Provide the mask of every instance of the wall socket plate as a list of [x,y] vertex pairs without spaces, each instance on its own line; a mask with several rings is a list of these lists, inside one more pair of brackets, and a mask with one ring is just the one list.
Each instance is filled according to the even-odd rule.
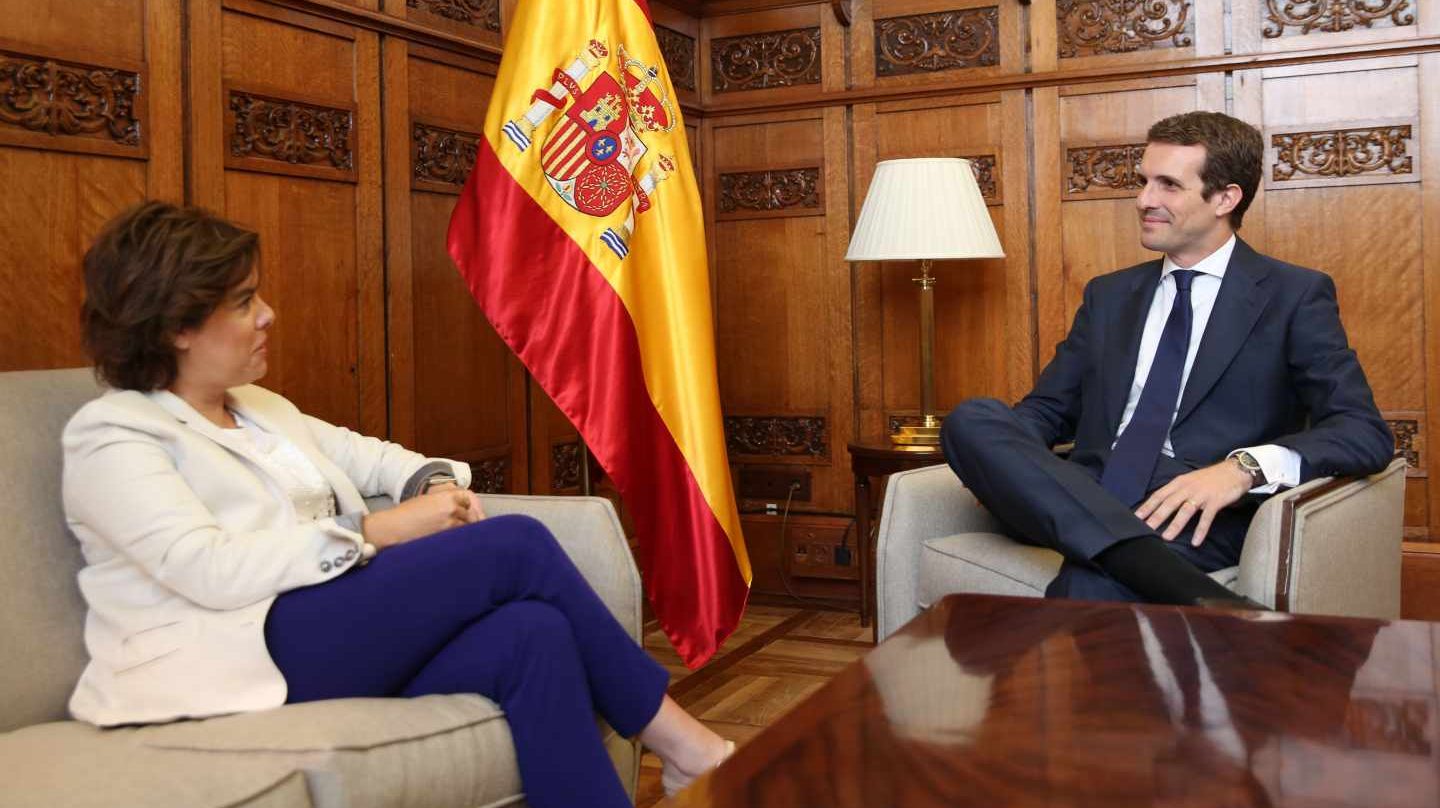
[[[794,502],[808,502],[811,498],[811,470],[802,466],[758,466],[742,465],[739,470],[737,485],[740,498],[779,504],[781,508],[788,497]],[[792,484],[799,484],[791,496]]]
[[849,538],[849,531],[821,530],[799,527],[786,535],[786,568],[791,576],[798,578],[815,578],[845,580],[858,580],[859,572]]

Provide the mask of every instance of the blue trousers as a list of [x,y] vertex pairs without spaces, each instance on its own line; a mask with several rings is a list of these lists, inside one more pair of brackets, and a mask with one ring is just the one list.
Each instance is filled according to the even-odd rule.
[[[941,439],[946,460],[962,482],[1005,527],[1008,535],[1024,543],[1053,549],[1066,557],[1056,578],[1048,585],[1045,596],[1083,600],[1141,601],[1133,590],[1108,576],[1092,559],[1118,541],[1156,534],[1133,510],[1100,487],[1101,469],[1060,458],[1006,405],[993,399],[976,398],[960,403],[944,420]],[[1237,565],[1256,505],[1247,501],[1218,513],[1203,544],[1197,548],[1190,543],[1198,519],[1194,519],[1165,547],[1207,573]],[[1180,474],[1193,470],[1163,456],[1146,491],[1154,491]]]
[[532,518],[512,515],[490,518],[387,549],[367,565],[326,583],[285,593],[274,602],[265,627],[268,650],[288,683],[288,703],[337,698],[477,693],[496,701],[507,715],[528,804],[538,807],[632,805],[604,748],[594,716],[597,712],[623,736],[634,736],[656,716],[668,683],[668,673],[638,646],[606,608],[544,526]]

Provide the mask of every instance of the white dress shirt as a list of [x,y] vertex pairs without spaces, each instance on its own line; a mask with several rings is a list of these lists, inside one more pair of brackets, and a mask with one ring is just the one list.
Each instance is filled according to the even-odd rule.
[[[1116,437],[1123,433],[1134,413],[1150,371],[1164,327],[1175,301],[1177,290],[1172,274],[1176,269],[1189,269],[1197,273],[1191,284],[1192,328],[1181,380],[1181,399],[1235,246],[1236,237],[1232,235],[1221,247],[1191,267],[1180,267],[1168,256],[1164,257],[1161,281],[1158,285],[1148,312],[1138,354],[1136,369]],[[1276,445],[1238,448],[1231,452],[1247,451],[1260,463],[1268,484],[1252,489],[1252,493],[1268,493],[1299,484],[1301,459],[1295,450]],[[1175,456],[1168,434],[1161,451],[1168,456]]]

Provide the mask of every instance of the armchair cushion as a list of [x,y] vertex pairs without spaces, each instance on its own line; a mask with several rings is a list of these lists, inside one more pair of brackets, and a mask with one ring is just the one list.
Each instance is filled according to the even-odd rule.
[[922,541],[918,588],[916,593],[917,605],[922,610],[946,595],[957,591],[1035,597],[1043,596],[1046,585],[1057,575],[1062,560],[1059,554],[1049,549],[1019,544],[1007,536],[991,533],[964,533]]
[[184,805],[193,808],[304,808],[312,807],[305,775],[288,762],[257,757],[234,757],[218,767],[213,755],[197,752],[150,749],[129,739],[130,730],[102,730],[80,722],[67,721],[39,724],[0,735],[0,758],[6,763],[3,804],[9,808],[108,808],[112,806]]
[[341,699],[290,705],[279,709],[129,729],[129,741],[146,748],[228,753],[226,760],[264,761],[306,772],[316,808],[403,805],[488,805],[519,793],[520,787],[510,733],[502,712],[493,702],[473,694],[395,699]]

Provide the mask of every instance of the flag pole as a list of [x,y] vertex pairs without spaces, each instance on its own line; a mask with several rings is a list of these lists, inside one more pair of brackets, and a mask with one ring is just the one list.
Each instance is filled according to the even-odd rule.
[[580,455],[579,459],[580,465],[580,484],[581,494],[585,496],[593,496],[593,490],[590,472],[590,452],[586,443],[582,436],[579,440]]

